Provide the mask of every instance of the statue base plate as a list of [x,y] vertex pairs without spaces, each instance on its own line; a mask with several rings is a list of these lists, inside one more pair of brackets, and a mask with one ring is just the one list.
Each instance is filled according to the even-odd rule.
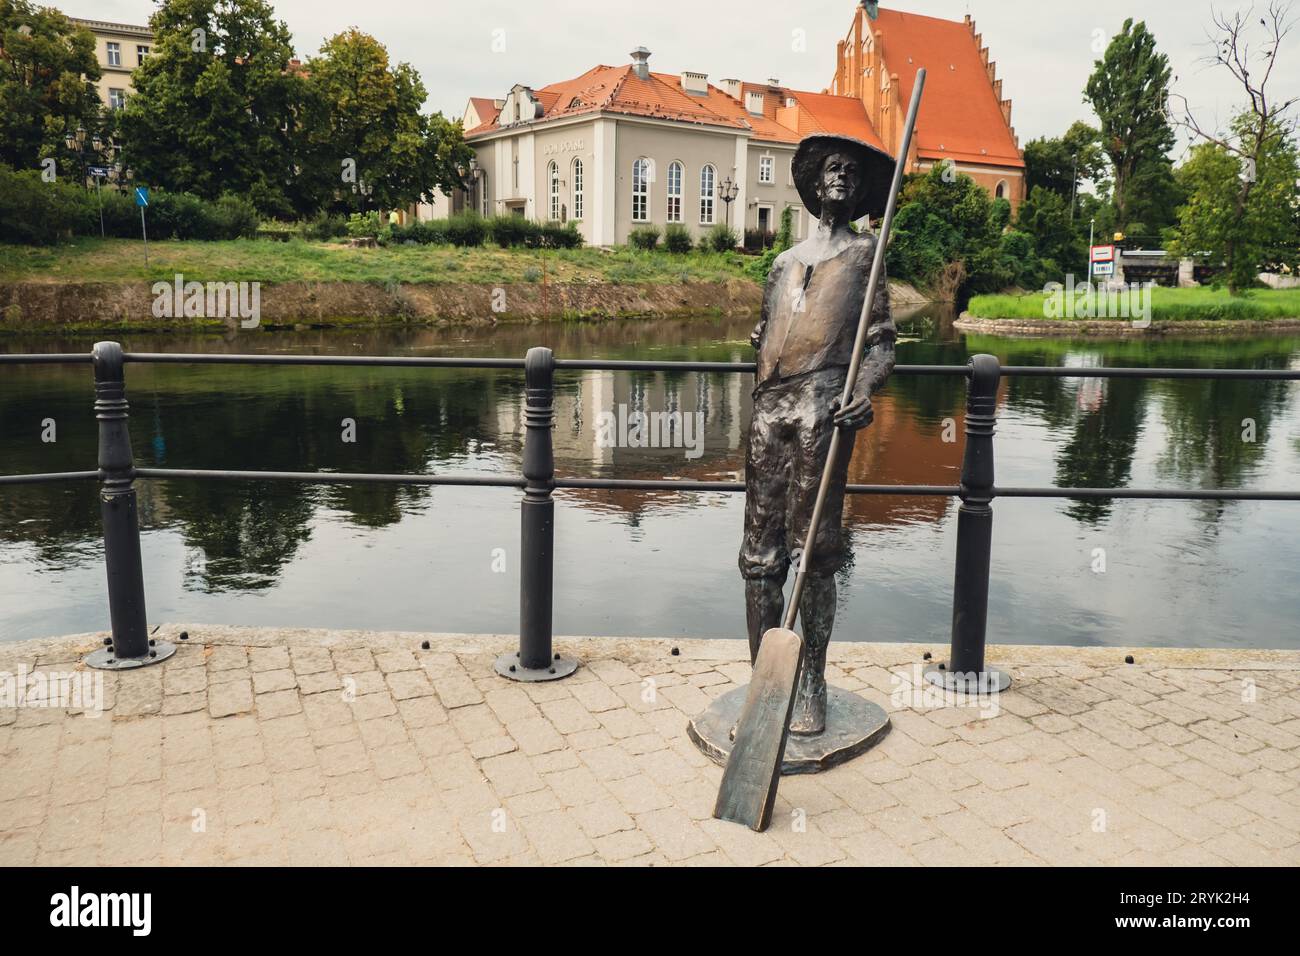
[[[828,688],[828,699],[826,729],[817,736],[788,735],[781,772],[785,775],[820,772],[847,761],[869,749],[888,732],[890,721],[883,709],[855,694],[832,686]],[[719,765],[725,765],[733,745],[730,734],[737,721],[748,691],[747,684],[718,697],[705,712],[690,721],[687,728],[688,736],[705,755]]]

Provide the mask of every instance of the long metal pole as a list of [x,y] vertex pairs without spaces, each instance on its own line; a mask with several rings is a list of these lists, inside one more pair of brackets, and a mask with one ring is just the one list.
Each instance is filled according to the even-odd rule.
[[[871,312],[882,272],[893,218],[906,167],[910,145],[927,71],[921,67],[917,72],[885,211],[878,236],[865,298],[860,315],[851,358],[840,402],[840,408],[847,406],[852,398],[861,363]],[[793,630],[807,574],[807,566],[815,541],[841,445],[841,428],[834,428],[804,545],[783,626]]]

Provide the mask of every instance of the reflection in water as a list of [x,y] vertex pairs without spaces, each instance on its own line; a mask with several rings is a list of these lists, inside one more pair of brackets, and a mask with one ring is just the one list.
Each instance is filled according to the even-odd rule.
[[[154,620],[510,632],[517,620],[518,493],[509,489],[292,485],[268,482],[140,481],[139,487],[150,614]],[[1295,504],[1006,500],[996,503],[990,634],[1001,642],[1295,646],[1300,600],[1293,581],[1300,527]],[[518,474],[523,439],[521,374],[513,371],[217,366],[129,366],[133,442],[140,467]],[[1300,389],[1282,382],[1008,378],[999,390],[998,483],[1002,485],[1292,488],[1300,484]],[[740,637],[744,630],[737,566],[743,503],[739,495],[573,489],[558,493],[556,632]],[[741,478],[750,377],[718,374],[562,372],[557,375],[555,462],[560,476]],[[226,339],[126,337],[128,350],[261,351],[519,356],[539,343],[565,357],[748,360],[752,318],[559,324],[452,330],[247,333]],[[838,639],[945,641],[950,620],[955,501],[939,497],[852,496],[845,511],[855,558],[843,571]],[[87,483],[0,489],[0,640],[104,628],[106,617],[96,488]],[[902,363],[962,364],[972,352],[992,352],[1005,364],[1284,367],[1300,358],[1300,340],[1063,342],[961,336],[941,309],[900,316]],[[897,376],[877,398],[876,423],[859,438],[849,480],[862,483],[957,484],[960,473],[965,387],[961,377]],[[0,472],[86,470],[96,458],[91,378],[89,367],[0,367]],[[621,409],[703,416],[702,455],[689,458],[682,447],[601,447],[596,423]],[[10,351],[85,351],[90,341],[0,340]],[[57,443],[40,440],[46,419],[56,421]],[[1107,573],[1095,573],[1096,548],[1107,553]]]

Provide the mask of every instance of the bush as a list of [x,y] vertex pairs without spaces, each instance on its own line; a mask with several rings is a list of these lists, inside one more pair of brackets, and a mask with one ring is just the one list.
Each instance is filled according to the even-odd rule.
[[535,247],[539,245],[541,240],[541,225],[520,215],[508,214],[492,218],[488,223],[492,239],[502,248],[509,248],[524,245]]
[[756,253],[773,246],[775,242],[775,237],[774,233],[755,228],[751,229],[747,228],[744,232],[744,248],[746,252]]
[[447,235],[450,242],[459,247],[482,246],[487,237],[488,233],[488,222],[475,212],[467,212],[452,217],[447,220]]
[[376,210],[365,214],[357,213],[350,214],[347,221],[347,235],[351,238],[377,238],[381,228],[380,216]]
[[675,223],[666,227],[664,236],[666,249],[671,253],[680,254],[689,253],[695,246],[690,232],[684,225]]
[[301,225],[300,231],[303,238],[311,240],[326,241],[348,235],[347,219],[338,215],[332,215],[323,211]]
[[726,252],[734,250],[737,244],[737,235],[732,229],[724,224],[717,224],[708,233],[705,240],[709,248],[716,252]]
[[541,229],[542,244],[548,248],[566,249],[579,248],[583,245],[584,240],[577,228],[576,223],[572,222],[563,224],[552,221],[543,225]]
[[84,190],[72,184],[60,182],[45,183],[37,170],[14,171],[6,166],[0,166],[0,225],[0,240],[31,244],[50,244],[75,233],[86,232],[92,221],[98,232],[98,216],[92,197],[87,197]]
[[657,248],[661,235],[658,227],[653,225],[634,227],[629,234],[629,244],[634,248],[644,251],[650,251]]

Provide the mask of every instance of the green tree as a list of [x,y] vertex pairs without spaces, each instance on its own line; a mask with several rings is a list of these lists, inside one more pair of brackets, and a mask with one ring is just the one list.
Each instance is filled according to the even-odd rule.
[[38,8],[26,0],[0,0],[0,161],[19,169],[34,169],[42,158],[56,157],[56,170],[73,168],[72,157],[64,145],[64,136],[79,126],[98,129],[100,103],[94,84],[102,74],[94,53],[94,38],[89,31],[73,25],[66,16],[51,7]]
[[1076,120],[1062,137],[1034,139],[1025,145],[1026,188],[1031,191],[1036,185],[1067,197],[1077,196],[1079,181],[1084,180],[1100,181],[1107,171],[1106,157],[1100,147],[1098,130],[1086,123]]
[[[1177,170],[1187,198],[1178,211],[1178,224],[1169,231],[1167,247],[1173,255],[1190,257],[1208,254],[1212,259],[1222,261],[1229,290],[1234,293],[1255,283],[1257,274],[1265,269],[1300,268],[1300,234],[1296,211],[1300,201],[1296,184],[1300,176],[1300,163],[1295,142],[1272,126],[1264,131],[1264,149],[1256,150],[1254,117],[1248,110],[1237,117],[1232,127],[1238,150],[1231,150],[1218,143],[1206,142],[1194,146],[1190,158]],[[1246,157],[1254,157],[1252,177]]]
[[301,100],[301,75],[292,67],[291,33],[265,0],[163,0],[150,21],[155,37],[152,53],[132,75],[135,94],[129,98],[121,119],[125,160],[139,180],[174,191],[188,191],[209,199],[230,191],[248,197],[264,214],[285,215],[295,211],[297,152],[297,107]]
[[[1246,106],[1235,116],[1226,135],[1200,124],[1183,96],[1174,96],[1181,103],[1179,123],[1195,138],[1214,150],[1200,150],[1181,177],[1190,194],[1181,214],[1175,237],[1179,249],[1190,250],[1199,245],[1223,256],[1230,293],[1253,283],[1259,267],[1293,264],[1297,256],[1300,213],[1295,186],[1295,117],[1288,115],[1300,97],[1280,98],[1268,87],[1285,38],[1295,27],[1287,0],[1271,0],[1256,30],[1252,11],[1212,12],[1214,55],[1205,61],[1228,73],[1246,96]],[[1214,182],[1224,193],[1211,196]],[[1260,34],[1255,40],[1247,32]]]
[[460,125],[447,120],[440,114],[425,116],[420,111],[427,94],[419,75],[407,62],[391,65],[386,48],[372,36],[352,28],[329,39],[307,64],[304,146],[311,193],[319,204],[333,203],[352,210],[399,207],[463,185],[462,174],[474,152],[463,142]]
[[959,299],[971,293],[998,290],[1013,283],[1022,270],[1008,255],[1001,238],[1010,218],[1010,204],[1004,199],[995,200],[969,176],[954,173],[952,167],[942,163],[924,174],[910,176],[902,192],[888,251],[887,267],[890,275],[932,286],[938,294]]
[[1077,219],[1073,224],[1070,220],[1069,196],[1040,185],[1034,185],[1018,209],[1017,228],[1032,237],[1035,254],[1043,261],[1043,281],[1063,280],[1065,272],[1080,273],[1084,271],[1087,259],[1086,239],[1082,238],[1078,228],[1081,223],[1086,230],[1087,220]]
[[1100,144],[1111,163],[1113,184],[1112,198],[1118,229],[1126,231],[1139,222],[1145,230],[1154,230],[1171,221],[1174,201],[1172,163],[1167,156],[1176,139],[1165,112],[1171,75],[1167,57],[1157,51],[1155,39],[1143,22],[1126,19],[1120,32],[1111,41],[1086,84],[1084,93],[1099,119]]

